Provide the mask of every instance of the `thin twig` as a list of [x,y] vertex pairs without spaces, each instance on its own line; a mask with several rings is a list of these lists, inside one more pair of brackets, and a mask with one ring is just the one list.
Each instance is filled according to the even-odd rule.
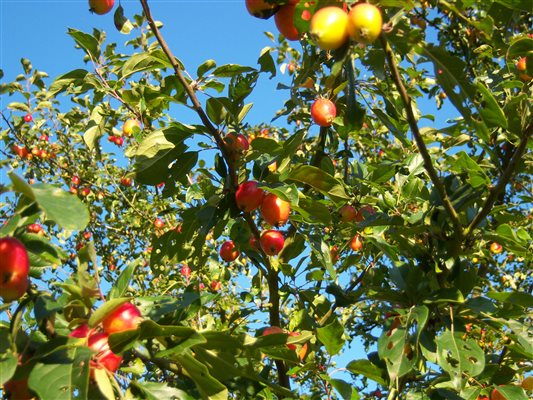
[[457,213],[447,193],[444,185],[441,181],[433,164],[432,159],[429,153],[419,129],[412,107],[412,101],[406,90],[396,62],[394,54],[391,47],[386,38],[385,33],[381,32],[380,40],[385,52],[386,58],[391,74],[393,80],[397,88],[405,108],[409,125],[420,153],[424,161],[424,166],[431,180],[438,192],[442,202],[452,222],[456,234],[459,239],[464,237],[463,229]]

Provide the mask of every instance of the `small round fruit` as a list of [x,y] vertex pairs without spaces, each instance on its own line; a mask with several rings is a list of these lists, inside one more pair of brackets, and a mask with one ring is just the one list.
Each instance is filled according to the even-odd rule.
[[142,320],[142,315],[139,309],[131,303],[127,302],[119,306],[103,319],[102,324],[104,332],[110,334],[133,329],[136,329]]
[[492,400],[508,400],[504,395],[495,388],[494,388],[491,393],[490,398]]
[[87,187],[85,187],[81,189],[81,195],[85,197],[89,196],[91,192],[91,189]]
[[28,115],[27,113],[24,117],[24,121],[28,123],[32,122],[33,120],[33,119],[32,115],[28,113]]
[[264,191],[258,187],[258,183],[254,181],[248,181],[239,185],[236,191],[235,195],[236,203],[239,209],[245,212],[250,212],[255,210],[260,207],[264,196]]
[[521,57],[519,61],[516,64],[516,68],[518,72],[519,70],[519,77],[522,81],[527,82],[533,79],[533,78],[526,73],[527,67],[527,58],[525,57]]
[[222,289],[222,285],[220,281],[217,281],[215,280],[211,282],[211,290],[216,292]]
[[224,261],[229,262],[234,261],[239,255],[240,254],[232,240],[227,240],[229,241],[224,242],[220,248],[219,252],[221,257]]
[[355,252],[358,252],[362,250],[363,244],[359,235],[360,234],[356,234],[350,243],[350,245],[351,249]]
[[279,5],[275,4],[271,4],[264,0],[245,0],[246,7],[249,14],[257,18],[267,19],[274,15],[279,8]]
[[17,239],[13,237],[5,237],[0,239],[0,296],[7,302],[15,300],[21,297],[27,290],[29,283],[28,277],[30,264],[28,254],[24,245]]
[[109,12],[113,8],[114,4],[114,0],[89,0],[90,11],[95,13],[99,15],[103,15]]
[[295,41],[300,39],[300,34],[296,28],[294,24],[294,18],[296,7],[296,5],[290,4],[284,4],[275,15],[275,24],[279,31],[286,39],[291,41]]
[[383,22],[380,10],[374,5],[367,3],[357,3],[350,11],[348,15],[348,20],[347,29],[350,37],[356,42],[364,44],[371,44],[377,39],[381,32]]
[[492,242],[490,246],[490,251],[494,254],[498,254],[502,252],[503,250],[503,246],[500,244],[496,242]]
[[347,28],[348,24],[348,15],[342,8],[332,6],[322,8],[315,13],[312,18],[310,24],[310,35],[312,39],[318,47],[324,50],[336,50],[345,44],[348,39],[348,32]]
[[127,120],[126,120],[122,128],[123,134],[126,136],[132,136],[135,131],[140,131],[141,127],[140,123],[137,119],[131,118]]
[[353,221],[356,217],[357,213],[354,207],[350,205],[344,205],[339,211],[340,218],[342,222],[348,222]]
[[71,181],[72,185],[77,186],[79,186],[81,182],[81,180],[77,175],[73,175],[71,178]]
[[132,179],[128,177],[124,177],[120,179],[121,186],[122,185],[126,187],[130,187],[132,184]]
[[73,330],[69,335],[69,337],[78,338],[85,338],[89,335],[90,329],[88,324],[82,324]]
[[314,122],[318,125],[322,127],[329,127],[332,123],[336,116],[336,106],[331,100],[323,98],[318,98],[313,104],[311,108],[311,116]]
[[288,220],[290,212],[290,203],[287,202],[281,199],[277,196],[271,193],[269,193],[264,196],[261,206],[261,214],[263,218],[266,222],[272,226],[281,226],[285,224]]
[[161,229],[165,226],[165,222],[162,219],[158,218],[154,221],[154,224],[155,228],[160,229]]
[[267,230],[261,234],[260,241],[260,245],[263,250],[267,255],[272,256],[277,255],[283,249],[285,240],[283,234],[276,230]]
[[187,279],[189,278],[191,274],[191,270],[189,266],[187,265],[183,265],[185,266],[182,266],[180,271],[183,277],[185,277]]
[[284,334],[285,332],[283,329],[277,326],[272,326],[265,328],[262,333],[262,336],[264,336],[272,334]]
[[124,143],[124,138],[122,137],[115,137],[114,142],[117,146],[121,147]]
[[229,133],[224,137],[224,141],[226,145],[231,157],[235,160],[240,159],[243,155],[249,148],[249,143],[246,137],[241,134]]
[[[108,341],[108,334],[102,332],[98,333],[89,334],[88,339],[88,347],[97,353],[92,358],[90,362],[91,370],[97,368],[104,368],[113,374],[119,368],[122,361],[122,357],[117,355],[111,351]],[[91,376],[95,375],[92,370]]]

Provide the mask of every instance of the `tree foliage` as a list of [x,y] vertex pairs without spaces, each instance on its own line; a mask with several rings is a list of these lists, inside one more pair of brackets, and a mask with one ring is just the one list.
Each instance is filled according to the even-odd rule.
[[[508,400],[524,400],[529,397],[520,384],[533,368],[532,294],[532,112],[533,38],[527,32],[531,22],[529,1],[379,1],[385,27],[378,40],[367,47],[350,41],[335,51],[320,50],[309,36],[306,14],[338,1],[297,4],[295,23],[303,38],[290,42],[271,33],[272,46],[260,51],[256,66],[220,65],[209,59],[195,69],[183,64],[167,45],[146,0],[115,9],[116,28],[127,34],[127,54],[119,53],[103,32],[67,31],[84,56],[85,66],[52,79],[23,58],[22,73],[14,82],[0,84],[0,93],[8,105],[2,112],[3,167],[11,179],[1,186],[0,237],[15,236],[23,242],[31,258],[31,284],[23,298],[0,305],[0,378],[6,393],[19,383],[40,399],[101,398],[183,399],[272,398],[333,399],[482,399],[496,389]],[[99,332],[103,319],[127,301],[136,305],[144,318],[137,328],[109,335],[109,348],[124,358],[117,372],[92,367],[100,355],[88,348],[87,339],[70,336],[83,323]],[[278,228],[267,225],[259,211],[241,212],[234,198],[239,183],[255,180],[260,188],[291,204],[289,222]],[[259,80],[278,79],[280,73],[290,76],[290,86],[280,79],[279,94],[287,98],[281,111],[258,126],[246,122],[254,90]],[[318,127],[311,117],[310,107],[319,96],[333,100],[338,113],[331,127]],[[262,232],[272,228],[281,230],[286,242],[279,256],[269,256],[256,244]],[[218,254],[221,245],[231,239],[241,255],[226,264]],[[450,101],[456,112],[455,118],[442,118],[442,103]],[[345,222],[339,212],[346,205],[353,206],[356,218]],[[133,118],[142,126],[125,135],[122,125]],[[173,110],[188,108],[195,114],[180,121]],[[238,135],[244,135],[251,147],[239,147]],[[264,334],[270,326],[283,328],[282,333]],[[526,71],[517,70],[515,64],[524,57]]]

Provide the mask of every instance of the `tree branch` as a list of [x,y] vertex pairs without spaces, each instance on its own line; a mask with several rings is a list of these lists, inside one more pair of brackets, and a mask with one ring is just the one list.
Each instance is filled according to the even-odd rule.
[[521,140],[502,175],[495,186],[493,186],[489,189],[489,193],[481,210],[474,218],[465,230],[464,237],[471,235],[473,231],[491,211],[493,206],[499,195],[505,188],[512,176],[520,160],[527,150],[527,145],[529,140],[533,133],[533,122],[525,128]]
[[386,58],[391,74],[393,80],[398,90],[406,111],[408,122],[419,151],[424,161],[424,166],[433,184],[437,190],[444,206],[453,224],[456,235],[460,238],[464,237],[463,229],[457,213],[446,191],[444,184],[442,183],[434,166],[432,160],[419,129],[412,107],[412,101],[406,90],[397,65],[396,65],[394,53],[383,32],[380,34],[380,40],[385,52]]

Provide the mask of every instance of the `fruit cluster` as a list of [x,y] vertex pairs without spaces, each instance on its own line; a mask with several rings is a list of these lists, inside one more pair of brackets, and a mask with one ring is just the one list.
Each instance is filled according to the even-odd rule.
[[69,337],[87,339],[86,345],[95,352],[90,363],[90,374],[93,379],[95,369],[100,369],[104,368],[113,374],[119,368],[122,361],[122,356],[115,354],[109,347],[108,339],[110,334],[122,332],[133,329],[136,329],[142,320],[142,316],[140,311],[136,306],[127,301],[110,312],[103,320],[100,327],[90,328],[88,324],[83,324],[74,329],[69,335]]
[[[315,45],[324,50],[337,50],[347,43],[349,39],[364,45],[373,43],[381,33],[383,21],[380,9],[370,3],[357,3],[348,11],[348,5],[341,1],[338,6],[328,6],[321,8],[312,15],[308,9],[308,3],[297,0],[290,0],[282,5],[268,2],[264,0],[246,0],[246,6],[249,13],[258,18],[266,19],[274,15],[276,25],[280,33],[288,40],[294,41],[302,38],[304,33],[308,33],[309,37]],[[298,17],[305,21],[310,21],[308,32],[300,32],[295,25],[296,12],[302,12]],[[304,7],[299,7],[301,2]]]
[[[254,181],[246,181],[239,185],[235,193],[235,200],[238,208],[244,212],[249,213],[259,209],[262,219],[268,224],[273,227],[279,227],[284,225],[288,220],[290,212],[290,203],[281,199],[273,193],[267,193],[259,187],[258,183]],[[284,246],[285,239],[282,233],[275,229],[268,229],[261,233],[259,239],[259,244],[264,253],[270,256],[274,256],[280,253]],[[220,255],[223,260],[227,262],[234,261],[240,254],[233,241],[228,240],[220,247]],[[250,240],[250,247],[258,250],[256,237],[252,236]]]

